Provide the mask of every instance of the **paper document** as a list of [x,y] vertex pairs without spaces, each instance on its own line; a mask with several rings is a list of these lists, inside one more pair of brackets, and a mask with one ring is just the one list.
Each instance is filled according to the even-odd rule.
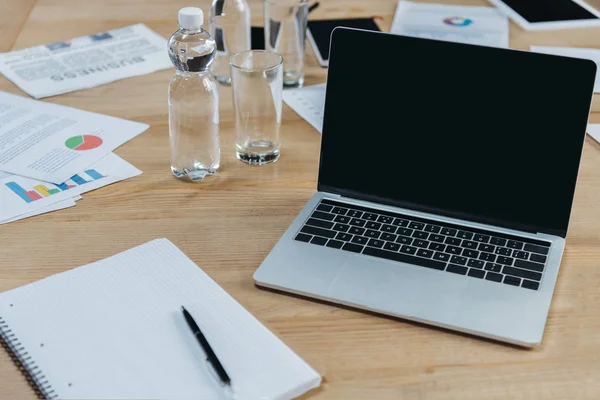
[[123,28],[70,39],[51,44],[33,47],[0,54],[0,72],[24,91],[36,98],[41,98],[65,93],[85,88],[89,88],[121,79],[145,74],[172,67],[167,52],[166,39],[158,35],[142,23]]
[[12,222],[47,213],[72,207],[76,205],[75,201],[81,198],[81,196],[77,196],[77,198],[74,198],[57,202],[43,208],[24,214],[11,218],[4,220],[0,220],[0,225]]
[[324,83],[293,89],[285,89],[283,92],[283,99],[285,103],[304,119],[308,122],[318,131],[322,133],[323,120],[326,89],[326,84]]
[[531,46],[530,49],[535,52],[554,55],[558,55],[576,58],[587,59],[594,61],[597,64],[598,68],[596,75],[594,90],[595,93],[600,93],[600,49],[575,48],[563,47],[539,46]]
[[86,192],[141,174],[142,172],[118,156],[112,153],[83,171],[75,174],[69,179],[62,183],[57,185],[12,174],[0,174],[0,221],[31,212],[57,202],[68,199]]
[[[43,370],[44,378],[30,380],[46,398],[73,399],[276,400],[291,400],[320,385],[322,377],[308,364],[221,287],[207,274],[167,239],[157,239],[99,261],[77,268],[65,263],[66,271],[0,294],[0,336],[10,344],[6,347],[14,358],[24,364],[23,371],[38,377]],[[231,380],[232,394],[228,394],[207,362],[204,351],[182,315],[182,305],[192,315]]]
[[6,93],[0,91],[0,170],[42,181],[61,183],[110,153],[116,148],[146,130],[149,125],[44,102]]
[[587,131],[588,134],[595,140],[600,143],[600,124],[588,124]]
[[509,47],[509,21],[507,17],[492,7],[416,3],[402,0],[398,4],[392,24],[390,33],[408,36],[480,45],[505,48]]

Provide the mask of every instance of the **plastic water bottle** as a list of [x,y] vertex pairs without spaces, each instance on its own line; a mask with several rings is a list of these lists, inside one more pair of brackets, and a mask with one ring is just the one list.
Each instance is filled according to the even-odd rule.
[[168,43],[168,50],[170,58],[177,70],[169,85],[169,128],[171,152],[171,169],[174,175],[179,178],[189,177],[193,181],[200,181],[208,174],[215,174],[220,165],[219,112],[218,84],[211,76],[208,69],[215,56],[216,47],[214,39],[202,28],[204,20],[202,9],[194,7],[186,7],[179,10],[178,19],[180,29],[173,34]]
[[251,34],[250,9],[246,0],[213,0],[210,10],[209,23],[209,30],[211,35],[215,39],[217,46],[217,51],[215,60],[211,67],[211,74],[221,83],[227,85],[231,83],[229,60],[231,56],[237,53],[251,49]]

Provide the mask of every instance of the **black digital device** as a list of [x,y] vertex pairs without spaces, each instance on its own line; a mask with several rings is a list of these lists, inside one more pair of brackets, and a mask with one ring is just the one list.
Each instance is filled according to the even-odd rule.
[[566,236],[593,93],[596,65],[593,61],[566,57],[341,28],[333,31],[327,82],[318,185],[319,191],[524,231]]

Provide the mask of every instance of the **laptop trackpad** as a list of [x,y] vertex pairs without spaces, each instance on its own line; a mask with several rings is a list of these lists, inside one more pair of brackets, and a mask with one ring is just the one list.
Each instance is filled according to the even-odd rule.
[[360,307],[406,317],[414,317],[418,319],[431,319],[443,322],[450,320],[459,312],[467,285],[467,277],[394,262],[358,256],[348,258],[329,290],[329,296],[341,300],[345,303],[353,303]]

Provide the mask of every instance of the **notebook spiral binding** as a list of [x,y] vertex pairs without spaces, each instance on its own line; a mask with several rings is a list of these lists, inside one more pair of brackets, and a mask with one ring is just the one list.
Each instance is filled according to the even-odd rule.
[[35,391],[38,397],[44,399],[57,399],[59,395],[55,392],[43,373],[38,367],[12,331],[9,326],[1,316],[0,318],[0,345],[5,348],[13,361],[26,378],[30,385]]

